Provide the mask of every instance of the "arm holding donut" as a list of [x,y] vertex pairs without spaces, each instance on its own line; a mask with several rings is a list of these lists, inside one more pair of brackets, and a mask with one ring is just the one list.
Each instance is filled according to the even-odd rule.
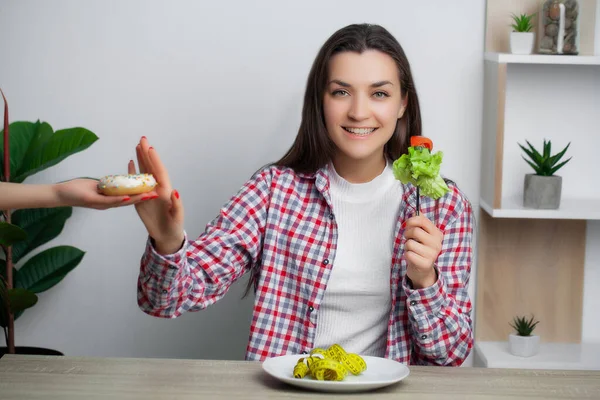
[[[127,194],[121,194],[110,196],[101,193],[100,182],[93,179],[75,179],[69,181],[53,184],[25,184],[0,182],[0,209],[48,208],[69,206],[99,209],[105,209],[135,204],[143,200],[155,198],[154,186],[146,186],[143,192]],[[149,181],[140,179],[143,183]]]

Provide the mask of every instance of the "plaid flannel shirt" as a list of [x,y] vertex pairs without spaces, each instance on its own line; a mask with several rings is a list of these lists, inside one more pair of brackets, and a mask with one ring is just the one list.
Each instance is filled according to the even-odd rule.
[[[288,168],[272,166],[263,169],[253,176],[224,207],[199,238],[193,241],[186,238],[181,249],[175,254],[161,256],[155,250],[149,237],[142,259],[138,283],[138,305],[149,315],[166,318],[174,318],[187,311],[201,310],[221,299],[235,281],[249,271],[257,274],[254,308],[246,359],[260,361],[274,356],[307,352],[313,348],[318,312],[335,258],[337,234],[337,228],[329,192],[329,182],[325,167],[314,174],[299,174]],[[421,210],[444,234],[442,249],[435,264],[438,278],[434,285],[423,289],[413,289],[406,277],[407,263],[403,256],[404,240],[402,222],[415,214],[416,187],[405,185],[395,230],[394,250],[390,272],[391,307],[389,317],[385,357],[407,364],[460,365],[472,349],[471,303],[468,293],[472,254],[472,211],[470,203],[456,186],[450,182],[450,192],[438,200],[422,197]]]

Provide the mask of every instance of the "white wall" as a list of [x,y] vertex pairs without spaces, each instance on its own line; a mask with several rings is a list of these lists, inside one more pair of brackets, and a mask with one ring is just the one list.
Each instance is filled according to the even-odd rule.
[[[221,1],[217,2],[137,0],[119,1],[25,0],[0,2],[0,83],[10,101],[12,121],[43,119],[55,127],[86,126],[101,137],[91,148],[34,177],[29,182],[55,181],[78,176],[97,176],[124,171],[140,135],[146,135],[161,155],[186,206],[186,229],[195,238],[220,207],[258,167],[279,157],[293,141],[298,126],[305,80],[316,52],[330,34],[349,23],[372,22],[385,26],[401,41],[413,67],[423,111],[424,131],[445,154],[443,173],[455,179],[477,207],[479,192],[479,167],[483,64],[484,1],[474,0],[460,2],[372,1]],[[212,358],[239,359],[245,353],[252,300],[239,301],[243,284],[235,287],[225,299],[205,311],[166,321],[144,315],[136,305],[136,278],[146,236],[133,208],[100,212],[78,208],[61,236],[49,245],[72,244],[88,252],[81,265],[56,287],[40,296],[40,303],[16,322],[18,344],[52,347],[71,355]]]
[[596,55],[600,55],[600,0],[596,0],[596,13],[595,32],[595,36],[594,45],[595,49],[594,54]]

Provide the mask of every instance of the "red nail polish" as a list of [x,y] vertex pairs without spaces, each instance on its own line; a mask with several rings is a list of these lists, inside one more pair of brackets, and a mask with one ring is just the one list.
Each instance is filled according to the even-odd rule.
[[155,149],[151,146],[150,148],[149,146],[149,150],[153,150]]
[[127,196],[123,198],[122,201],[123,202],[129,201],[131,199],[129,198],[131,197]]
[[141,199],[142,201],[150,199],[150,197],[148,196],[143,196]]
[[142,136],[142,139],[146,139],[146,136]]
[[159,197],[158,195],[153,195],[155,196],[151,196],[150,199],[155,199]]
[[177,190],[174,190],[175,197],[178,199],[180,198],[180,196]]

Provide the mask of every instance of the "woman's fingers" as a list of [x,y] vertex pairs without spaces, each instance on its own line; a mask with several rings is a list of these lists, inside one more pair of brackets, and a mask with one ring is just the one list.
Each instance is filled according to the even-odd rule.
[[171,193],[171,184],[167,170],[162,162],[158,153],[149,143],[146,137],[142,137],[136,149],[141,164],[140,169],[142,169],[142,164],[145,173],[152,174],[160,187],[158,191],[163,196],[166,196],[162,199],[167,201]]
[[157,198],[158,194],[154,191],[136,195],[112,196],[108,196],[100,194],[96,197],[90,198],[86,206],[94,208],[103,209],[126,206],[139,204],[138,203]]
[[173,190],[171,194],[171,214],[174,220],[179,223],[182,223],[184,218],[184,213],[182,201],[179,193],[177,190]]
[[405,257],[409,264],[409,266],[413,266],[419,270],[419,272],[427,271],[431,269],[433,265],[430,260],[424,257],[420,254],[411,250],[412,251],[407,251]]
[[158,153],[153,147],[149,147],[149,151],[148,151],[150,162],[152,165],[153,172],[156,180],[162,187],[169,188],[171,187],[171,185],[167,170],[162,162]]
[[414,227],[419,227],[431,234],[435,232],[437,228],[428,218],[423,215],[415,216],[409,218],[406,222],[406,228],[407,230]]
[[140,144],[139,143],[136,147],[136,155],[138,162],[140,173],[147,173],[148,170],[144,161],[144,158],[142,152],[142,148]]
[[128,164],[128,174],[136,174],[136,172],[135,165],[133,160],[130,160]]
[[407,239],[413,239],[418,242],[423,243],[427,243],[428,239],[429,241],[430,236],[425,230],[419,227],[414,227],[407,229],[404,233],[404,237]]
[[143,135],[139,143],[141,149],[140,153],[141,151],[142,160],[146,169],[146,173],[149,173],[154,174],[154,169],[150,159],[149,156],[148,152],[150,147],[149,143],[146,137],[144,136]]

